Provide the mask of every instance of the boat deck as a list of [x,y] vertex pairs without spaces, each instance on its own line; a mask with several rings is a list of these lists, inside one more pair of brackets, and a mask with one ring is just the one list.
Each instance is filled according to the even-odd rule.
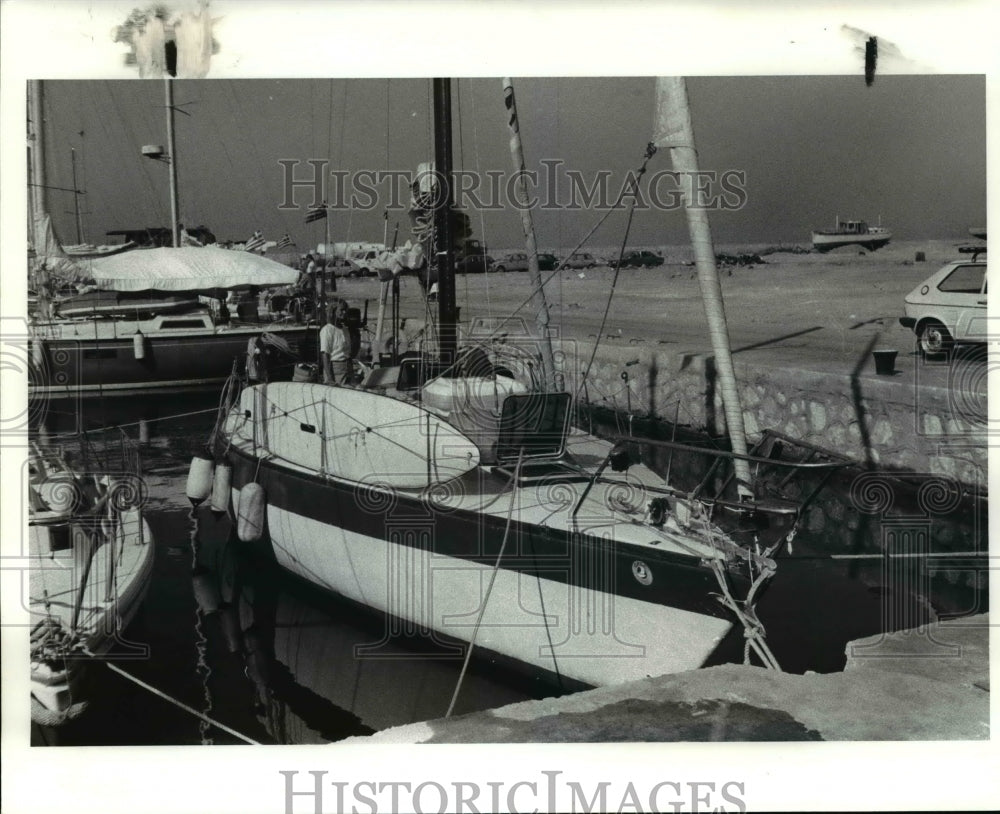
[[[428,502],[440,512],[467,512],[504,521],[510,515],[516,522],[572,533],[583,533],[597,537],[614,536],[615,541],[703,559],[725,559],[733,549],[727,537],[706,518],[693,520],[683,529],[672,512],[659,527],[646,522],[650,500],[668,494],[662,478],[642,464],[634,464],[621,473],[606,467],[599,479],[592,478],[612,448],[612,443],[573,429],[567,438],[565,454],[559,458],[525,463],[518,483],[514,485],[514,466],[476,465],[454,478],[444,478],[420,487],[381,484],[378,478],[365,481],[367,489],[390,489]],[[356,483],[350,478],[338,477],[335,454],[329,454],[327,469],[282,457],[276,450],[285,448],[286,430],[296,433],[303,417],[285,405],[285,410],[272,411],[266,421],[267,429],[254,431],[253,421],[238,413],[231,414],[227,433],[236,449],[258,457],[263,449],[268,453],[265,460],[293,471],[347,484]],[[330,435],[343,436],[351,433],[353,423],[363,428],[366,416],[359,419],[339,412],[336,427],[327,427]],[[323,459],[316,446],[311,448],[316,462]],[[317,418],[310,418],[311,427],[319,423]]]
[[[77,603],[79,607],[76,627],[83,635],[83,643],[94,653],[107,649],[134,614],[143,599],[152,571],[154,545],[151,530],[139,511],[135,509],[122,513],[112,544],[102,544],[101,519],[70,517],[56,512],[40,511],[33,513],[28,528],[30,567],[28,588],[30,624],[33,628],[46,619],[54,619],[67,631],[72,629]],[[90,550],[97,545],[90,562]]]

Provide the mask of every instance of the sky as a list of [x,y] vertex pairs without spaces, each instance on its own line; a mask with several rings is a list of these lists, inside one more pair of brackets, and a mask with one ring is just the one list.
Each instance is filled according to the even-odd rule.
[[[701,170],[728,176],[746,195],[711,214],[713,234],[719,244],[808,243],[811,229],[832,226],[837,217],[882,221],[898,239],[963,239],[971,227],[986,223],[986,93],[983,75],[884,75],[868,88],[861,75],[844,76],[741,76],[688,78],[688,89]],[[180,218],[185,225],[208,225],[219,239],[245,240],[257,228],[273,241],[288,233],[302,252],[325,239],[324,224],[305,225],[305,207],[314,202],[312,190],[300,187],[289,202],[282,160],[296,162],[295,178],[312,177],[309,160],[326,160],[325,172],[396,171],[415,173],[419,162],[432,159],[429,80],[405,79],[228,79],[176,80],[174,90]],[[84,241],[100,243],[108,230],[170,224],[166,165],[141,156],[143,144],[167,145],[163,80],[45,81],[44,85],[48,186],[73,188],[71,150],[75,149]],[[527,169],[537,171],[539,201],[570,202],[569,170],[589,188],[605,172],[610,201],[620,191],[629,171],[638,167],[653,133],[656,81],[650,77],[515,78],[515,86]],[[488,173],[502,174],[502,186],[513,174],[500,78],[463,78],[453,82],[455,166],[482,180],[478,200],[487,205],[504,200],[493,193]],[[643,194],[628,237],[633,246],[686,243],[684,213],[669,205],[673,183],[667,175],[658,183],[660,206]],[[331,240],[381,242],[391,185],[369,183],[380,197],[361,195],[331,215]],[[594,206],[534,208],[533,217],[540,247],[563,250],[575,246],[608,210]],[[467,202],[474,233],[491,247],[519,248],[523,243],[519,213],[514,208],[490,209]],[[50,190],[48,205],[61,240],[76,243],[73,194]],[[621,209],[606,220],[588,246],[617,246],[623,239],[627,215]],[[400,242],[410,235],[404,209],[390,209],[388,234],[400,223]],[[663,151],[649,161],[647,180],[671,165]],[[325,196],[332,201],[339,187],[329,178]]]

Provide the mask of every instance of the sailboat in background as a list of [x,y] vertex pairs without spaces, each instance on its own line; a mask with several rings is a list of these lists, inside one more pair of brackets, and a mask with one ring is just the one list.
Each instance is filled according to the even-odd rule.
[[[216,387],[227,379],[236,359],[244,359],[249,345],[257,350],[259,376],[291,379],[297,363],[315,360],[317,324],[293,315],[289,295],[270,298],[263,313],[257,303],[257,291],[271,287],[290,287],[298,280],[298,271],[248,251],[232,251],[214,247],[178,247],[176,191],[172,182],[171,206],[174,223],[174,247],[138,250],[100,257],[69,256],[58,243],[45,207],[41,82],[29,83],[30,209],[29,285],[36,293],[30,320],[32,363],[29,376],[30,397],[56,398],[174,392]],[[250,292],[250,302],[240,304],[236,314],[230,315],[222,300],[232,291]],[[211,310],[199,297],[217,298],[220,306]],[[167,79],[168,124],[171,120],[172,90]],[[58,295],[61,284],[74,292],[65,298]],[[168,138],[173,146],[172,126]]]
[[[733,384],[722,384],[734,440],[729,494],[692,497],[641,464],[630,440],[604,441],[572,427],[573,399],[560,385],[547,331],[526,332],[520,348],[530,362],[515,371],[495,359],[500,334],[513,333],[505,321],[481,341],[471,334],[458,343],[449,187],[433,213],[433,250],[425,253],[436,262],[439,310],[437,348],[373,373],[357,388],[285,382],[230,387],[230,402],[221,406],[211,453],[218,461],[241,540],[269,539],[278,563],[301,578],[387,617],[387,635],[404,630],[486,651],[497,660],[551,675],[564,686],[596,686],[696,668],[708,661],[734,625],[741,625],[758,660],[775,668],[753,602],[775,571],[774,552],[795,530],[801,507],[756,499],[749,468],[778,463],[770,455],[748,453],[735,424],[742,421]],[[695,156],[683,81],[661,83],[660,141],[674,152],[676,169],[690,171]],[[714,338],[726,344],[724,317],[705,210],[692,218],[692,233]],[[449,80],[434,79],[435,169],[447,184],[452,177]],[[719,376],[732,375],[728,352],[719,347]],[[517,129],[512,88],[506,95],[510,126]],[[516,172],[523,161],[511,136]]]

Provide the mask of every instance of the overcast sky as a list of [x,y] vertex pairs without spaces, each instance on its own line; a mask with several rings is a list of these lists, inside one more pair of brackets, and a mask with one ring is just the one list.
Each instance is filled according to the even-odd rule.
[[[687,80],[702,170],[745,172],[746,202],[741,208],[712,214],[716,243],[807,243],[813,228],[832,225],[836,217],[881,220],[900,239],[961,238],[986,221],[985,82],[983,76],[941,75],[878,76],[872,88],[858,75],[843,77],[706,77]],[[288,232],[302,252],[324,238],[323,224],[305,226],[303,209],[313,201],[310,189],[299,189],[294,198],[299,210],[279,211],[285,196],[281,160],[299,160],[298,177],[310,177],[309,159],[328,159],[328,171],[412,171],[431,156],[430,82],[416,79],[210,80],[175,82],[177,149],[182,223],[209,226],[220,239],[243,239],[259,228],[271,240]],[[86,241],[101,242],[110,230],[170,224],[166,166],[140,156],[142,144],[166,144],[163,81],[46,81],[45,111],[49,185],[71,188],[71,148],[75,148]],[[515,80],[527,166],[545,178],[544,161],[560,161],[589,185],[604,171],[613,198],[653,137],[655,79],[647,78],[527,78]],[[485,177],[488,171],[512,172],[500,79],[462,79],[453,83],[456,166]],[[573,247],[605,212],[593,206],[579,211],[535,209],[535,223],[541,247]],[[386,182],[376,203],[337,210],[331,221],[332,240],[382,240],[384,207],[391,203]],[[687,242],[683,213],[653,208],[636,213],[629,242],[637,246]],[[476,235],[494,247],[516,248],[522,242],[519,217],[514,210],[484,211],[469,209]],[[72,194],[52,191],[48,203],[63,242],[76,242]],[[596,246],[616,245],[622,238],[625,215],[613,214],[590,242]],[[647,175],[671,168],[667,153],[653,157]],[[568,200],[570,189],[562,169],[554,196],[559,203]],[[398,221],[406,238],[406,213],[396,209],[389,214],[389,233]],[[491,200],[485,185],[479,198]]]

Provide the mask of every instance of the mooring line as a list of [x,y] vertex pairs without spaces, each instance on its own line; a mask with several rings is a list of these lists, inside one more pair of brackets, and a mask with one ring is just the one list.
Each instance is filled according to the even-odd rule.
[[490,577],[485,596],[477,618],[475,626],[465,654],[464,662],[449,705],[444,718],[450,718],[452,714],[464,680],[478,634],[502,559],[508,540],[511,524],[514,505],[518,495],[516,487],[520,475],[524,453],[523,445],[519,450],[519,455],[513,480],[515,486],[511,493],[511,502],[508,512],[505,530],[498,555]]
[[162,691],[128,673],[110,662],[102,661],[108,668],[157,696],[188,712],[206,722],[251,745],[261,745],[260,743],[194,709],[180,701],[171,697]]

